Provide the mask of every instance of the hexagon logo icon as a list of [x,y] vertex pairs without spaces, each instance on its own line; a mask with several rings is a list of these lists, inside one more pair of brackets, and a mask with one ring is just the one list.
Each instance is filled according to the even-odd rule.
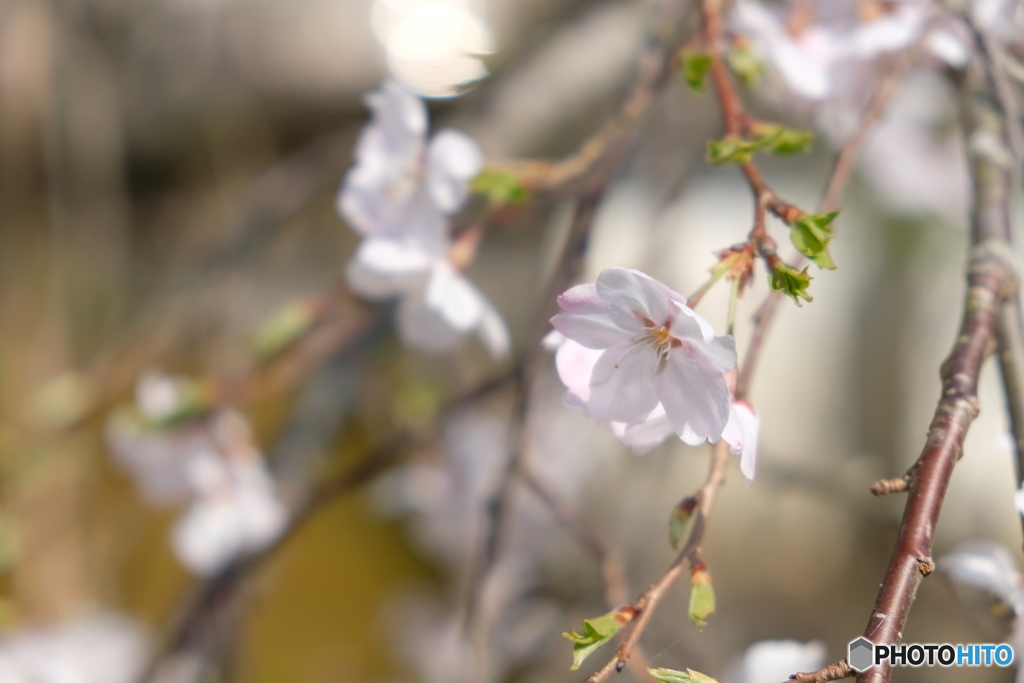
[[873,658],[874,648],[874,644],[864,637],[859,637],[849,643],[847,661],[852,669],[859,673],[863,672],[871,668],[874,664]]

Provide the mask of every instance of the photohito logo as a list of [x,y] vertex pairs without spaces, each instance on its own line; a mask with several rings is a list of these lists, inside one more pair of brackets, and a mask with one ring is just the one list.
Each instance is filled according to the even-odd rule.
[[876,645],[866,638],[860,637],[849,643],[847,661],[854,671],[861,673],[877,665],[887,662],[892,666],[932,666],[937,665],[945,667],[956,666],[992,666],[1007,667],[1013,662],[1014,652],[1011,646],[1004,644],[926,644]]

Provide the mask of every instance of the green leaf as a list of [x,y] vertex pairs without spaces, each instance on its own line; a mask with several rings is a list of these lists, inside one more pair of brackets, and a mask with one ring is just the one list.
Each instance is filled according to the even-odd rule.
[[258,328],[253,336],[252,343],[258,357],[265,360],[277,355],[286,349],[310,331],[317,319],[315,302],[311,297],[288,304],[276,312]]
[[812,297],[806,292],[812,278],[808,274],[808,267],[800,271],[780,262],[773,265],[770,275],[770,286],[772,290],[784,292],[792,298],[797,305],[801,306],[800,297],[809,302],[814,301]]
[[695,570],[691,576],[691,588],[689,606],[689,617],[692,623],[701,631],[706,625],[706,619],[715,612],[715,595],[710,575],[702,564],[700,568]]
[[757,148],[755,143],[748,142],[738,137],[727,137],[721,140],[709,140],[707,144],[707,158],[710,163],[715,165],[732,164],[742,164],[750,161],[754,152]]
[[647,671],[653,677],[662,683],[721,683],[718,679],[714,679],[702,673],[689,669],[684,672],[670,669],[663,668],[653,669],[649,668]]
[[754,56],[750,51],[743,48],[738,47],[729,51],[727,55],[726,60],[730,68],[737,78],[745,87],[752,88],[757,85],[764,71],[764,67],[761,61]]
[[686,538],[686,531],[688,527],[688,523],[696,506],[696,499],[691,496],[684,499],[674,508],[669,521],[669,536],[672,547],[678,550],[681,548],[683,540]]
[[779,155],[787,155],[809,151],[813,142],[813,132],[787,128],[779,124],[761,123],[755,126],[753,131],[755,138],[753,145],[756,150],[769,152]]
[[490,204],[499,206],[510,205],[519,205],[527,202],[530,197],[530,193],[522,184],[518,175],[510,171],[485,168],[470,184],[471,190],[475,193],[486,196]]
[[569,670],[577,670],[588,655],[613,637],[621,627],[630,622],[636,614],[636,610],[630,604],[596,618],[583,621],[583,633],[577,633],[574,629],[561,635],[573,643],[573,651],[574,663]]
[[791,241],[800,253],[806,256],[823,269],[835,269],[836,266],[827,250],[829,244],[832,239],[832,223],[839,212],[832,212],[827,214],[807,215],[798,218],[791,228]]
[[679,71],[680,75],[687,84],[694,92],[703,93],[705,89],[704,83],[704,79],[712,64],[712,58],[710,54],[700,52],[684,51],[681,56],[679,63]]

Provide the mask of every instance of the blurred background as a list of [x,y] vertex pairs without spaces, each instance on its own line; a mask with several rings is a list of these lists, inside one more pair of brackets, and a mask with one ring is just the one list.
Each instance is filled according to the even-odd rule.
[[[105,683],[132,681],[196,582],[175,560],[167,535],[181,507],[150,507],[111,457],[105,426],[114,406],[130,401],[139,373],[160,370],[201,380],[240,377],[267,369],[252,336],[283,307],[312,300],[328,307],[317,338],[256,384],[236,383],[229,400],[251,420],[255,440],[286,499],[354,463],[404,429],[419,430],[392,467],[322,508],[243,583],[216,641],[194,665],[199,680],[251,683],[414,680],[435,683],[471,680],[459,615],[486,501],[507,456],[512,393],[503,390],[434,422],[441,405],[507,370],[533,337],[544,308],[543,283],[568,222],[568,206],[558,202],[489,225],[468,276],[497,308],[512,332],[513,359],[494,362],[475,338],[447,357],[405,350],[394,333],[390,306],[361,303],[343,291],[343,269],[359,239],[335,211],[335,196],[367,114],[362,97],[391,75],[428,99],[433,129],[451,125],[476,137],[488,159],[557,158],[570,154],[613,113],[630,84],[655,0],[0,0],[0,629],[10,640],[28,633],[68,633],[100,615],[123,631],[123,654],[95,645],[118,661],[93,678],[44,679]],[[748,645],[763,639],[821,640],[833,662],[864,626],[895,537],[903,499],[870,497],[869,481],[901,474],[918,455],[939,392],[938,366],[953,342],[961,310],[969,194],[954,87],[933,67],[908,76],[866,151],[846,198],[832,251],[838,271],[812,273],[814,301],[799,308],[784,301],[750,397],[762,420],[757,479],[748,487],[734,462],[712,521],[704,555],[714,577],[719,609],[701,634],[686,619],[686,585],[673,589],[641,641],[650,664],[727,677]],[[636,267],[688,294],[703,282],[718,250],[744,240],[751,222],[751,197],[736,168],[710,168],[703,159],[705,141],[722,135],[715,101],[675,80],[661,92],[599,208],[583,280],[610,266]],[[633,595],[660,576],[674,555],[666,537],[671,508],[703,482],[710,451],[673,441],[638,459],[560,399],[562,387],[547,357],[529,409],[529,449],[536,464],[621,550]],[[488,664],[494,680],[581,681],[612,653],[601,651],[570,674],[571,647],[559,634],[607,610],[596,562],[526,489],[519,487],[507,538],[485,589]],[[936,558],[969,539],[993,539],[1021,552],[1011,445],[998,376],[990,363],[981,383],[981,415],[973,426],[936,533]],[[758,115],[820,132],[812,154],[764,161],[762,169],[775,190],[801,206],[815,207],[833,158],[835,134],[817,108],[783,105],[769,74],[747,102]],[[1008,632],[960,607],[948,583],[935,576],[922,585],[905,633],[907,642],[992,642]],[[767,281],[760,269],[740,306],[736,334],[742,358]],[[701,313],[724,330],[728,287],[720,284],[701,304]],[[905,669],[899,681],[960,680],[958,670]],[[972,681],[1009,681],[1013,671],[977,669]]]

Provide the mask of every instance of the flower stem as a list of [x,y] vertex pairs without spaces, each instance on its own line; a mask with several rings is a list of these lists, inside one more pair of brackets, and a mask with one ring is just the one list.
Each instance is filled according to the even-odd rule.
[[710,278],[695,292],[687,299],[687,306],[694,310],[703,297],[720,278],[728,272],[732,264],[735,260],[735,257],[731,256],[718,264],[712,271]]
[[737,277],[732,280],[728,309],[726,334],[730,336],[734,336],[734,327],[737,307],[740,291],[741,278]]

